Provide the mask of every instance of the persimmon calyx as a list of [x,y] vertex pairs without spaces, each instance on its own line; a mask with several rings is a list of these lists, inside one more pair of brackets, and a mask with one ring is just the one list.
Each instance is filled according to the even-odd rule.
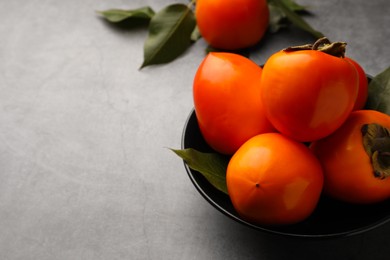
[[373,169],[373,173],[376,178],[384,179],[390,176],[390,130],[376,123],[371,124],[366,124],[362,126],[361,130],[363,138],[363,145],[365,150],[367,154],[370,158]]
[[347,42],[331,42],[328,38],[324,37],[319,39],[313,44],[308,44],[286,48],[286,49],[282,50],[286,52],[291,52],[303,50],[314,50],[326,53],[333,56],[338,57],[344,58],[345,56]]

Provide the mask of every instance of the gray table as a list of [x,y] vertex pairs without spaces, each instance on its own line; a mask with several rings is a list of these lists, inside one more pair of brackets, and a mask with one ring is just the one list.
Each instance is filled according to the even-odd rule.
[[[255,231],[232,221],[210,206],[194,188],[185,172],[182,161],[166,148],[179,148],[183,125],[192,108],[192,78],[204,55],[205,43],[201,40],[180,58],[170,64],[138,69],[143,59],[143,43],[147,34],[143,27],[130,31],[117,29],[100,20],[94,11],[112,8],[135,8],[148,4],[157,10],[174,1],[166,0],[99,1],[95,0],[40,1],[2,0],[0,6],[0,259],[37,259],[41,260],[64,259],[306,259],[387,259],[390,254],[390,224],[385,225],[363,235],[335,240],[311,241],[277,237]],[[309,5],[313,14],[305,19],[333,40],[342,40],[348,42],[347,54],[361,63],[368,74],[375,75],[390,65],[390,2],[386,0],[311,1],[302,0],[298,3]],[[293,28],[266,38],[250,57],[260,65],[274,52],[289,45],[311,42],[313,38]]]

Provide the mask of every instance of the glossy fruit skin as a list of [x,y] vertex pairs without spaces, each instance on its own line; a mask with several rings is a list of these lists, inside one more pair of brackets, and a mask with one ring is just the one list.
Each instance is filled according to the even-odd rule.
[[358,79],[356,70],[351,63],[342,58],[336,57],[316,50],[307,50],[288,52],[282,50],[272,55],[265,63],[261,83],[262,98],[267,116],[276,129],[282,133],[296,140],[303,142],[308,142],[320,139],[332,133],[344,122],[352,110],[357,96],[358,88]]
[[193,97],[196,114],[200,130],[206,142],[215,150],[224,154],[232,154],[246,141],[253,136],[261,133],[274,131],[274,129],[266,117],[260,97],[260,81],[262,73],[262,68],[250,60],[237,54],[216,52],[212,52],[207,55],[198,68],[193,83]]
[[233,156],[228,165],[226,177],[228,192],[234,207],[239,215],[244,219],[252,223],[264,225],[282,225],[293,224],[302,221],[312,214],[318,203],[323,188],[323,176],[321,166],[317,158],[313,155],[308,147],[304,145],[278,133],[268,133],[255,136],[246,142]]
[[370,159],[363,147],[361,128],[364,124],[373,123],[377,123],[389,129],[390,129],[390,116],[373,110],[361,110],[352,112],[347,121],[335,132],[331,135],[323,139],[312,143],[310,147],[321,162],[324,172],[324,192],[328,195],[335,198],[349,203],[366,204],[378,202],[382,201],[390,197],[390,178],[382,179],[376,178],[373,173],[373,170]]
[[363,68],[361,67],[359,63],[352,59],[348,57],[344,58],[353,64],[358,73],[359,83],[358,93],[353,109],[353,111],[358,110],[360,110],[364,108],[368,97],[368,83],[367,76]]
[[196,5],[195,13],[199,30],[202,36],[212,47],[227,50],[234,50],[252,46],[259,42],[268,28],[269,18],[269,10],[266,0],[231,0],[227,1],[221,0],[197,0]]

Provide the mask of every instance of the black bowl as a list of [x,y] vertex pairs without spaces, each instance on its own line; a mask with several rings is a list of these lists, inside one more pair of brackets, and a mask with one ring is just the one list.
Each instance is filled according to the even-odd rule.
[[[371,230],[385,223],[390,220],[390,200],[382,203],[371,205],[355,205],[341,202],[325,196],[321,196],[318,206],[310,217],[304,221],[293,225],[274,227],[261,226],[250,223],[242,219],[235,210],[228,196],[215,188],[198,172],[191,169],[184,163],[187,172],[194,185],[201,195],[213,206],[225,215],[238,222],[257,230],[280,235],[293,237],[314,238],[331,238],[355,235]],[[193,110],[186,121],[182,138],[182,149],[191,148],[204,152],[215,152],[207,145],[200,132],[195,112]]]

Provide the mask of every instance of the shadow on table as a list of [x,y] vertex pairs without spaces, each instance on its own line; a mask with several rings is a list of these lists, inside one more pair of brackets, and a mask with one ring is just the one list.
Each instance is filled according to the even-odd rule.
[[359,259],[381,260],[389,259],[390,251],[390,224],[384,225],[366,233],[358,235],[333,239],[310,239],[286,237],[266,233],[249,228],[222,216],[223,221],[219,218],[215,221],[219,228],[225,230],[226,236],[229,237],[230,243],[234,246],[234,250],[240,250],[233,253],[237,255],[244,255],[243,259],[283,260],[288,259],[297,259],[301,260],[309,259],[322,260],[329,259],[336,260],[340,259],[347,260],[361,260]]

